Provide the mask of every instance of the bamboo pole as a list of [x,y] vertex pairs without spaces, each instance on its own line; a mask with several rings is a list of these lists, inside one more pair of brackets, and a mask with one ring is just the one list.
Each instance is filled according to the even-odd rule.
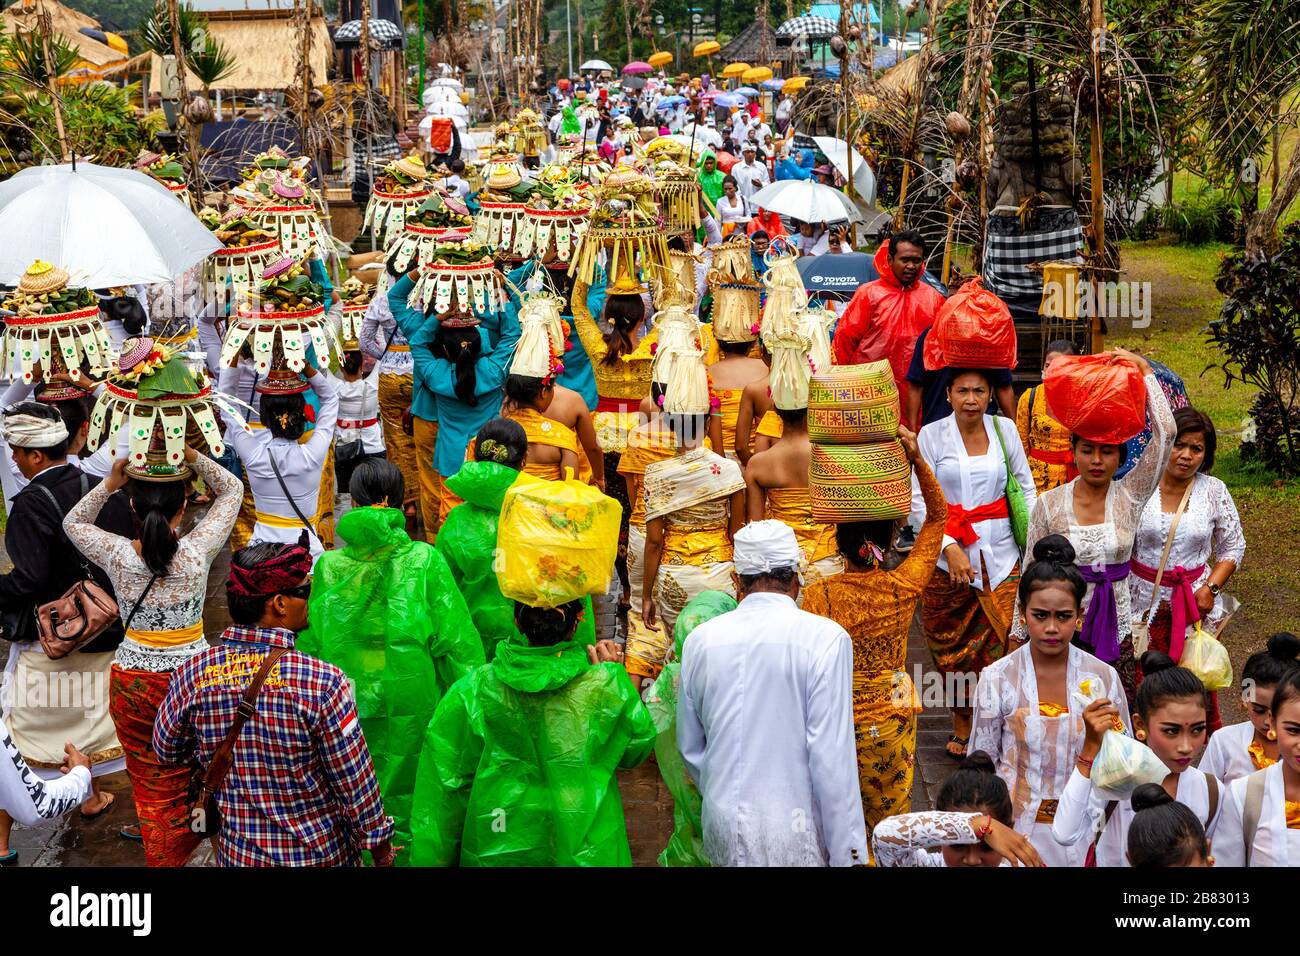
[[75,167],[75,157],[70,152],[63,117],[61,99],[56,87],[55,66],[50,50],[49,37],[53,27],[48,11],[42,2],[38,15],[38,26],[40,34],[46,75],[46,86],[51,99],[55,118],[56,132],[59,142],[61,158],[65,163],[71,159]]
[[1094,307],[1091,319],[1090,350],[1094,355],[1104,350],[1104,339],[1101,326],[1101,317],[1095,303],[1101,301],[1101,268],[1104,264],[1105,237],[1103,165],[1102,161],[1101,82],[1102,76],[1101,45],[1105,27],[1102,0],[1091,0],[1091,60],[1093,83],[1093,120],[1091,134],[1091,220],[1094,269],[1091,277]]

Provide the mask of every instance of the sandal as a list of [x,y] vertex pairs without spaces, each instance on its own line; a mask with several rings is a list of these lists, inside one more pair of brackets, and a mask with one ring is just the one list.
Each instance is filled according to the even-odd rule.
[[8,866],[15,865],[19,858],[18,850],[11,850],[6,854],[0,856],[0,866]]
[[101,816],[113,806],[115,802],[115,795],[111,793],[106,793],[107,800],[103,806],[99,810],[92,813],[80,812],[81,819],[87,821],[93,820]]
[[[966,755],[966,748],[969,742],[969,738],[961,738],[954,735],[949,735],[945,750],[946,755],[952,759],[961,761]],[[954,744],[960,745],[960,752],[955,752],[950,748]]]
[[140,824],[124,825],[119,831],[119,836],[124,839],[142,843],[142,836]]

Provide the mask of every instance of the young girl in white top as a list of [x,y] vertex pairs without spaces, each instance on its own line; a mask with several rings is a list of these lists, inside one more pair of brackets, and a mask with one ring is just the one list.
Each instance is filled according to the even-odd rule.
[[893,815],[883,819],[872,831],[872,852],[876,865],[883,867],[951,867],[1044,866],[1032,843],[1013,829],[1013,805],[1005,782],[997,776],[992,759],[985,752],[974,752],[963,759],[956,772],[945,781],[936,800],[936,810]]
[[[385,446],[382,423],[380,418],[378,377],[382,363],[376,362],[368,375],[362,376],[362,351],[349,349],[344,352],[339,378],[336,383],[339,401],[338,419],[336,425],[336,461],[337,489],[348,489],[353,469],[367,458],[384,456]],[[349,341],[348,346],[357,344]]]
[[1300,637],[1286,632],[1279,632],[1269,637],[1266,650],[1255,653],[1247,661],[1242,673],[1241,686],[1242,700],[1249,720],[1225,727],[1214,734],[1200,763],[1200,769],[1217,777],[1226,785],[1240,778],[1271,766],[1278,761],[1277,736],[1271,722],[1272,703],[1277,686],[1288,672],[1300,666]]
[[1053,838],[1052,829],[1059,802],[1085,739],[1084,712],[1071,693],[1085,679],[1099,682],[1110,699],[1120,702],[1119,714],[1126,714],[1126,699],[1116,670],[1070,642],[1083,622],[1082,600],[1087,586],[1073,562],[1074,550],[1064,535],[1049,535],[1036,543],[1032,562],[1020,579],[1017,594],[1028,643],[983,669],[975,697],[971,748],[990,753],[1009,788],[1014,806],[1016,830],[1028,837],[1047,866],[1083,866],[1087,846],[1063,846]]
[[1281,867],[1300,865],[1300,668],[1289,669],[1274,691],[1272,702],[1271,721],[1277,736],[1278,762],[1267,768],[1236,780],[1227,788],[1221,822],[1215,842],[1215,855],[1221,866]]
[[[1205,687],[1193,672],[1177,665],[1164,653],[1149,650],[1139,661],[1144,675],[1135,703],[1134,725],[1136,739],[1144,741],[1169,770],[1161,785],[1167,794],[1189,808],[1201,821],[1208,835],[1213,835],[1222,798],[1222,788],[1217,779],[1192,766],[1206,742],[1207,706]],[[1127,867],[1127,837],[1135,813],[1128,800],[1109,800],[1097,794],[1090,782],[1092,763],[1099,752],[1104,734],[1111,730],[1119,709],[1109,700],[1097,700],[1083,712],[1088,734],[1074,771],[1062,794],[1053,826],[1053,835],[1063,846],[1087,846],[1095,839],[1097,867]]]

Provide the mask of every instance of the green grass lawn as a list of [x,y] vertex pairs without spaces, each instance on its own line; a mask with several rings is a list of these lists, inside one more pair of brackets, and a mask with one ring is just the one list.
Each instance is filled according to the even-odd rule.
[[[1230,590],[1243,604],[1224,636],[1239,674],[1246,656],[1262,647],[1268,635],[1282,629],[1300,632],[1300,566],[1295,559],[1294,542],[1300,538],[1300,483],[1281,481],[1252,462],[1243,461],[1239,450],[1241,425],[1256,391],[1238,384],[1225,389],[1223,372],[1213,366],[1219,354],[1205,341],[1204,326],[1218,314],[1222,299],[1213,284],[1221,259],[1232,247],[1219,244],[1189,247],[1162,240],[1123,243],[1121,253],[1125,279],[1151,283],[1152,320],[1149,329],[1112,328],[1106,344],[1122,346],[1158,359],[1182,375],[1191,404],[1207,413],[1215,423],[1219,450],[1213,473],[1229,486],[1242,519],[1247,539],[1247,558],[1230,583]],[[1235,719],[1240,707],[1229,693],[1219,697],[1228,719]]]

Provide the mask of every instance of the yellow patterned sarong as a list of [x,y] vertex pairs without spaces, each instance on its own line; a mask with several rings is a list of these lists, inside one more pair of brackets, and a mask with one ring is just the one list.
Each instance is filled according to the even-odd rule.
[[387,459],[397,467],[402,474],[404,483],[404,504],[411,504],[419,501],[420,479],[417,463],[414,436],[406,434],[402,426],[403,415],[410,405],[412,397],[412,376],[380,373],[378,381],[379,391],[379,406]]

